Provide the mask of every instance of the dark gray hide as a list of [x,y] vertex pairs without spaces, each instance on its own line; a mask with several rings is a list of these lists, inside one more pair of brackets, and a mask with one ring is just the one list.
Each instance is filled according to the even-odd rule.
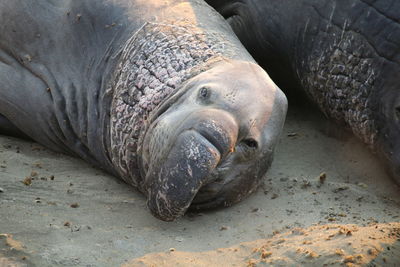
[[[172,220],[182,215],[193,201],[200,208],[231,205],[254,191],[272,160],[272,152],[284,120],[286,108],[285,97],[264,72],[253,61],[220,16],[202,1],[88,0],[65,1],[25,0],[5,0],[0,3],[0,132],[4,134],[26,135],[52,149],[75,155],[118,176],[141,190],[148,198],[148,205],[154,215],[164,220]],[[255,100],[259,104],[251,105]]]
[[255,58],[268,72],[281,88],[286,90],[298,83],[327,116],[349,127],[359,138],[382,156],[388,164],[395,178],[400,183],[400,101],[399,97],[400,83],[398,76],[400,72],[400,2],[389,0],[301,0],[297,1],[251,0],[230,1],[226,0],[209,1],[228,21],[239,38]]

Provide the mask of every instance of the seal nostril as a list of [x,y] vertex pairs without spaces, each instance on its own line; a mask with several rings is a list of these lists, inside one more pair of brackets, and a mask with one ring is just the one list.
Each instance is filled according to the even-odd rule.
[[258,148],[258,142],[255,140],[251,138],[246,139],[242,140],[242,143],[249,147],[249,148],[256,149]]

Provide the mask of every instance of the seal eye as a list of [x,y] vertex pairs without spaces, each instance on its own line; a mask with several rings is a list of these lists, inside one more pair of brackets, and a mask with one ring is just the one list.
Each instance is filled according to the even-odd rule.
[[202,87],[199,91],[199,96],[204,99],[210,98],[209,97],[210,93],[208,88],[206,87]]

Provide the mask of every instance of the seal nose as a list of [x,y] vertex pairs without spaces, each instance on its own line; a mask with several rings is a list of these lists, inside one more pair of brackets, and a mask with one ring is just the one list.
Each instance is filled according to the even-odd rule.
[[183,215],[190,205],[197,193],[204,185],[208,183],[212,173],[224,157],[234,150],[239,130],[238,124],[232,115],[225,111],[217,109],[203,109],[205,110],[194,112],[185,118],[180,129],[182,132],[177,138],[174,144],[162,161],[160,165],[153,165],[147,172],[146,177],[145,188],[147,188],[148,198],[147,205],[154,216],[166,221],[171,221]]
[[168,221],[172,221],[183,215],[191,203],[198,191],[203,185],[212,171],[217,165],[220,160],[219,152],[211,145],[210,147],[208,140],[193,130],[189,130],[182,133],[179,137],[175,145],[171,150],[165,162],[154,171],[148,173],[153,179],[147,179],[148,196],[147,205],[154,216],[162,220]]
[[222,110],[210,109],[195,114],[202,119],[201,119],[194,123],[193,129],[195,130],[208,140],[213,146],[215,146],[220,153],[222,158],[228,154],[233,151],[238,138],[239,129],[237,124],[234,118],[228,113]]

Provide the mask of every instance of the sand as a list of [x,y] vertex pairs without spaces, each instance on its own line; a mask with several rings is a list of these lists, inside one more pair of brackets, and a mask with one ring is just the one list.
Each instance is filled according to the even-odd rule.
[[172,249],[168,252],[150,254],[123,265],[124,267],[137,266],[219,266],[223,267],[238,266],[260,266],[264,265],[281,266],[327,266],[352,266],[375,265],[396,266],[400,259],[400,223],[378,224],[372,223],[366,227],[360,227],[356,225],[343,225],[331,224],[306,228],[297,228],[282,234],[276,234],[271,238],[248,242],[232,247],[203,252],[182,252]]
[[[400,220],[400,189],[386,174],[382,164],[366,147],[340,127],[331,124],[318,112],[312,109],[296,108],[291,107],[284,131],[276,152],[272,167],[265,179],[265,184],[253,195],[233,207],[199,213],[190,213],[175,222],[169,223],[160,221],[151,216],[146,207],[145,198],[133,188],[78,159],[55,153],[36,144],[0,135],[0,226],[0,265],[31,266],[120,266],[124,264],[132,266],[157,266],[220,265],[257,266],[270,263],[283,266],[298,265],[320,266],[325,263],[355,265],[372,264],[394,266],[400,263],[400,252],[398,231]],[[340,234],[341,229],[350,229],[352,235]]]

